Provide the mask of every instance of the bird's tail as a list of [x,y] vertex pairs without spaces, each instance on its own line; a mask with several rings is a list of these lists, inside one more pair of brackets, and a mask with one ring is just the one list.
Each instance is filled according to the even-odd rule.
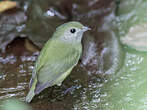
[[26,102],[29,102],[27,103],[31,102],[31,101],[35,95],[35,91],[34,93],[36,87],[37,79],[38,78],[35,78],[29,92],[27,96],[26,97]]

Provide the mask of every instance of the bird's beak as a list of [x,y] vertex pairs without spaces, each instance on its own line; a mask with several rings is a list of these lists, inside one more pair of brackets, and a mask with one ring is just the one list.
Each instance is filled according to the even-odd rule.
[[84,32],[90,30],[91,30],[91,28],[84,26],[82,29]]

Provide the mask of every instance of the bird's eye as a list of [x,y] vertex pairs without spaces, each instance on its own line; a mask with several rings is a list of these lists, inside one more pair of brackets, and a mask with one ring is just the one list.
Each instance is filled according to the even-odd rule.
[[70,30],[71,33],[75,33],[76,31],[77,30],[73,28],[71,29]]

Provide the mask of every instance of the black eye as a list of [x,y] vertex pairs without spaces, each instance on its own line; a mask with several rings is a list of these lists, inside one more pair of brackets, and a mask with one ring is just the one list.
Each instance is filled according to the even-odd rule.
[[71,33],[75,33],[76,32],[76,28],[75,30],[74,28],[70,30]]

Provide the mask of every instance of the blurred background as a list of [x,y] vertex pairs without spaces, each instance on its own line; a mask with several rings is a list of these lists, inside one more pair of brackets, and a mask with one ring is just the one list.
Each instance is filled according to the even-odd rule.
[[[5,0],[0,0],[0,102],[1,100],[0,109],[5,110],[11,110],[12,106],[20,108],[22,107],[22,110],[30,110],[31,108],[34,110],[147,110],[147,90],[146,86],[147,82],[147,67],[146,69],[147,61],[147,12],[146,14],[147,6],[147,1],[143,0],[68,0],[13,0],[9,1]],[[82,41],[83,49],[83,54],[78,64],[60,87],[56,86],[48,88],[35,97],[31,103],[26,105],[24,101],[29,89],[28,87],[34,65],[35,62],[45,42],[51,37],[57,26],[69,21],[78,21],[93,29],[90,31],[85,33]],[[10,108],[6,108],[5,106],[10,106]],[[6,100],[11,98],[11,100]],[[13,109],[17,110],[17,108]]]

